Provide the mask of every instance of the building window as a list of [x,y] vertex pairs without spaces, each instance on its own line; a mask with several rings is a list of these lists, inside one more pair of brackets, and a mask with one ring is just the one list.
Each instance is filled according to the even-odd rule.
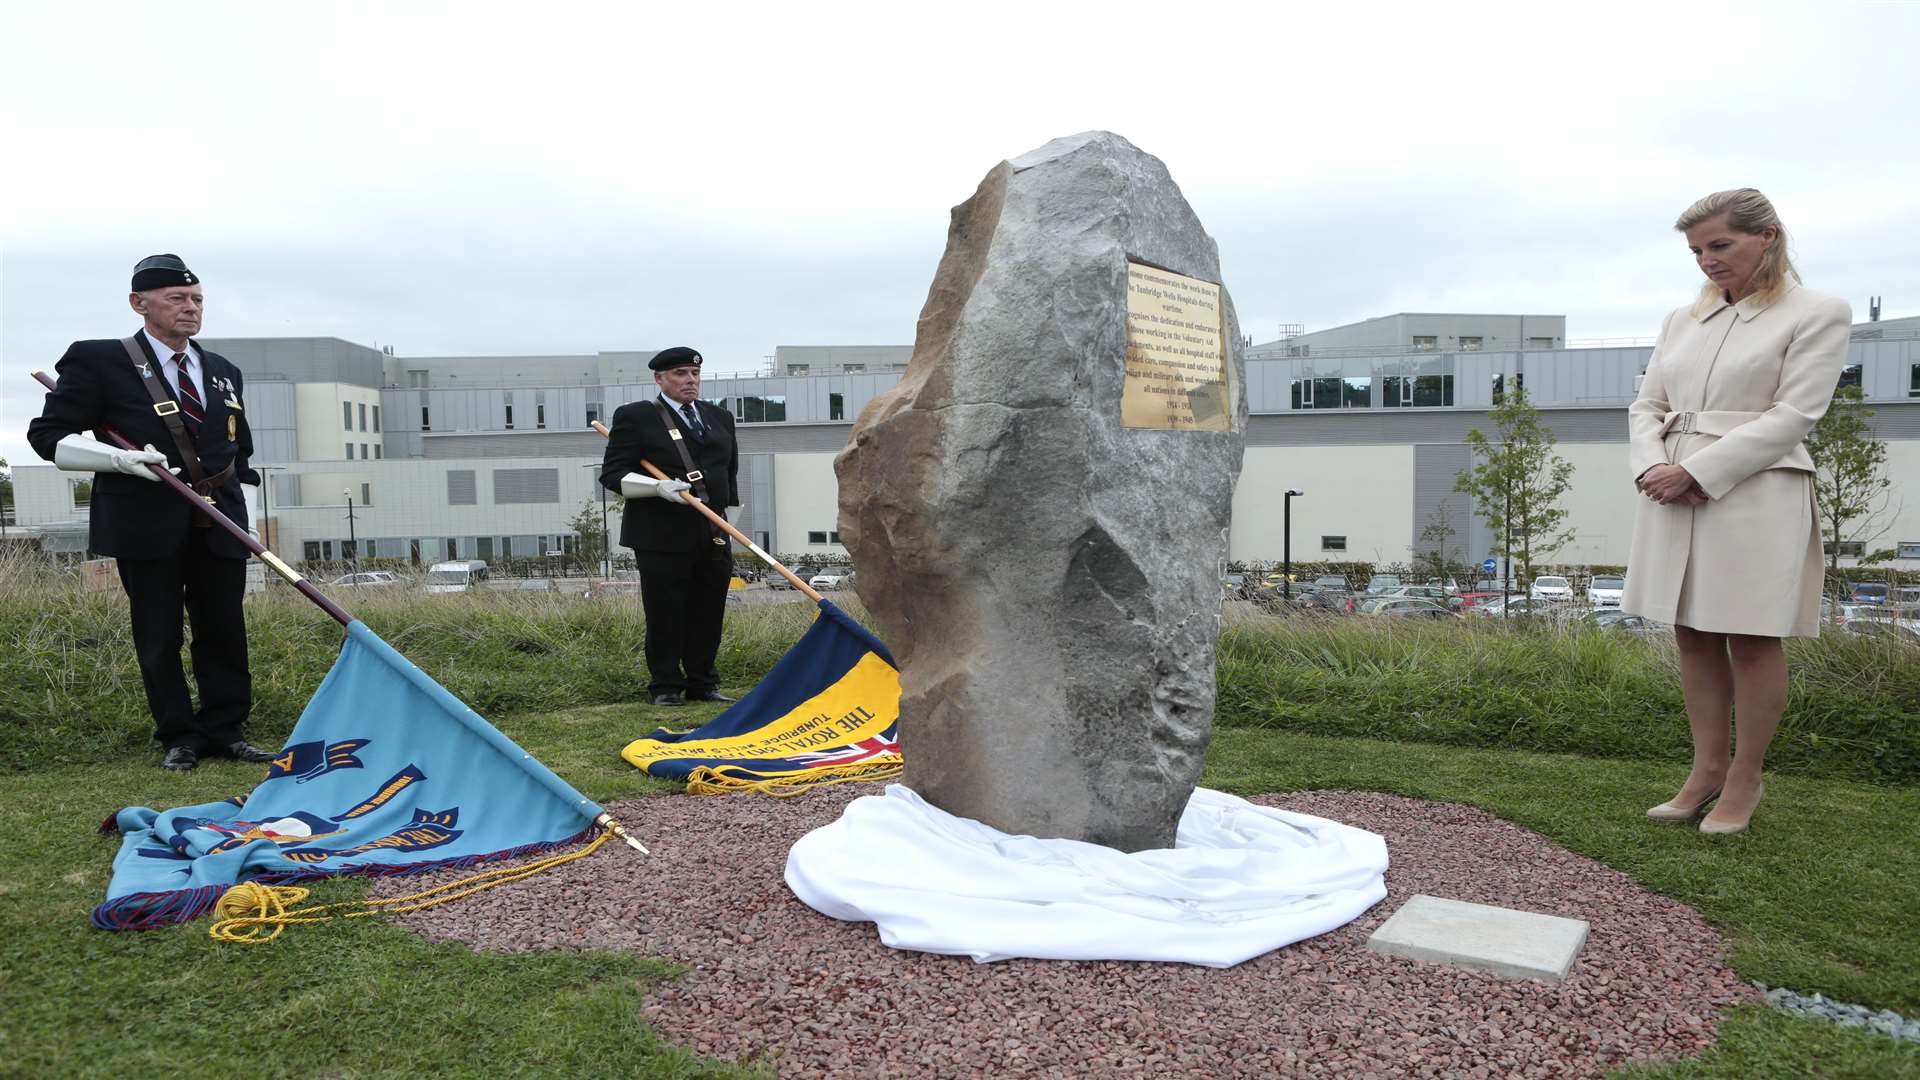
[[380,406],[375,404],[372,408],[372,431],[378,434],[381,430]]
[[1343,552],[1347,550],[1347,538],[1343,535],[1322,535],[1321,540],[1321,547],[1323,551],[1334,551]]
[[803,376],[809,374],[810,368],[810,364],[798,363],[791,363],[787,365],[786,374],[790,376]]
[[827,543],[827,533],[824,531],[808,531],[808,544],[823,544]]
[[544,429],[546,426],[546,405],[536,403],[536,429]]
[[[1492,402],[1497,405],[1502,403],[1504,399],[1505,383],[1504,375],[1495,374],[1492,380]],[[1513,378],[1513,385],[1517,393],[1524,390],[1524,373],[1516,373]]]
[[353,460],[354,454],[353,444],[351,442],[344,444],[344,456],[346,460]]
[[471,469],[449,470],[447,474],[447,491],[446,500],[449,505],[477,505],[476,471]]
[[381,444],[375,444],[373,447],[374,460],[379,460],[383,459],[383,448]]
[[1528,337],[1526,347],[1530,350],[1552,350],[1555,346],[1556,339],[1552,337]]
[[93,484],[92,479],[69,479],[70,496],[73,508],[77,510],[88,509],[90,505],[91,492]]
[[349,431],[353,430],[353,403],[349,402],[343,402],[343,429]]
[[360,443],[360,460],[370,460],[369,449],[369,444],[365,443]]
[[446,541],[446,560],[453,560],[458,558],[458,543],[456,538],[448,538]]
[[431,427],[429,407],[423,405],[420,410],[421,418],[421,431],[431,431]]
[[366,432],[368,423],[367,406],[364,402],[358,405],[359,425],[359,431]]
[[[844,420],[844,395],[840,393],[829,393],[829,420]],[[1916,385],[1920,385],[1920,365],[1915,365],[1916,371]],[[1916,396],[1920,396],[1920,390],[1916,390]]]
[[364,546],[364,555],[368,558],[373,558],[377,557],[376,548],[376,541],[369,539],[361,542]]
[[303,561],[312,562],[317,561],[321,558],[320,551],[320,546],[319,542],[310,540],[303,543]]
[[494,504],[555,504],[559,502],[558,470],[553,468],[493,469]]
[[742,422],[782,422],[786,419],[784,395],[755,396],[749,395],[741,398],[741,412],[736,414]]
[[332,540],[325,540],[320,542],[321,548],[321,559],[331,561],[334,555]]
[[1483,346],[1483,336],[1461,336],[1458,340],[1460,351],[1471,352],[1481,351]]
[[1842,387],[1851,386],[1857,388],[1862,387],[1862,364],[1848,364],[1843,367],[1837,386]]
[[849,363],[842,365],[841,371],[846,374],[855,374],[864,373],[867,366],[863,363]]
[[1897,544],[1896,557],[1903,560],[1912,559],[1920,559],[1920,541],[1902,541]]
[[481,560],[491,562],[493,558],[493,538],[489,536],[476,537],[476,557]]
[[1368,408],[1371,404],[1372,377],[1359,377],[1357,378],[1346,378],[1342,379],[1341,408]]
[[1448,407],[1454,404],[1453,374],[1434,374],[1413,376],[1389,376],[1384,379],[1383,406],[1388,407]]
[[428,372],[425,370],[409,370],[409,385],[413,388],[425,388],[428,384]]
[[1430,352],[1437,351],[1438,344],[1437,336],[1413,336],[1412,341],[1413,352]]
[[504,405],[504,426],[506,430],[514,430],[514,417],[513,406],[510,402]]
[[830,543],[837,544],[841,542],[839,531],[835,530],[828,533],[828,539]]
[[364,506],[372,506],[370,483],[361,483],[361,501]]
[[591,426],[600,419],[598,406],[589,404],[586,408],[586,421],[588,426]]

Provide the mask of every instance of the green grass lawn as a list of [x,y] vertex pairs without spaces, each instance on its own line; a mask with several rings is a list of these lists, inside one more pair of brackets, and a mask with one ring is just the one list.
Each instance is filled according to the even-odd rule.
[[[115,843],[91,831],[105,811],[126,802],[165,806],[210,800],[249,787],[258,769],[220,762],[183,777],[164,773],[143,758],[0,777],[0,949],[0,1074],[147,1077],[182,1071],[270,1076],[547,1075],[734,1076],[752,1072],[701,1060],[658,1041],[637,1017],[647,987],[664,978],[700,978],[655,959],[606,952],[502,956],[425,943],[376,919],[294,929],[270,946],[221,945],[205,936],[206,920],[174,930],[109,934],[90,929],[84,915],[103,896]],[[1920,874],[1904,847],[1920,803],[1913,789],[1777,776],[1751,836],[1714,843],[1685,828],[1656,828],[1639,821],[1640,809],[1663,798],[1682,775],[1678,766],[1228,729],[1218,733],[1205,783],[1240,793],[1316,788],[1366,789],[1480,805],[1632,875],[1650,888],[1694,905],[1734,941],[1733,963],[1745,977],[1911,1014],[1920,1008],[1920,949],[1908,916],[1920,903]],[[1735,1010],[1717,1047],[1703,1059],[1628,1071],[1630,1077],[1920,1077],[1920,1049],[1757,1007]],[[716,710],[616,706],[505,716],[498,725],[590,796],[605,802],[666,790],[616,759],[615,749],[664,718],[688,724]],[[360,895],[361,881],[323,883],[316,900]]]

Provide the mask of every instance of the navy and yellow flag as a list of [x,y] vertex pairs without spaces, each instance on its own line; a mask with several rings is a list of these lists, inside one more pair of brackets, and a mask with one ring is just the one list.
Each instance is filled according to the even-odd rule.
[[703,727],[683,734],[661,730],[625,746],[621,757],[654,776],[687,780],[689,794],[716,794],[756,789],[774,795],[794,794],[809,787],[848,780],[876,780],[897,776],[902,769],[897,733],[900,687],[896,664],[883,643],[830,601],[820,600],[818,619],[754,690]]

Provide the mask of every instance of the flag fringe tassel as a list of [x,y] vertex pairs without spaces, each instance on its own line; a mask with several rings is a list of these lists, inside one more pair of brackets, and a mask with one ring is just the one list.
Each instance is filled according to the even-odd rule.
[[[250,884],[277,886],[340,876],[386,877],[411,875],[450,869],[462,869],[505,859],[544,854],[574,847],[600,834],[588,849],[571,854],[579,858],[599,846],[609,834],[597,826],[592,826],[561,840],[535,843],[484,854],[403,864],[379,864],[336,870],[293,870],[265,874],[237,886],[215,885],[169,891],[134,893],[104,902],[94,909],[90,918],[95,927],[105,930],[142,930],[186,923],[214,909],[225,894]],[[511,871],[523,868],[502,868]]]
[[603,830],[583,848],[519,866],[497,868],[416,893],[392,898],[365,898],[293,909],[308,898],[310,890],[296,886],[272,886],[252,879],[230,888],[219,899],[215,909],[220,919],[209,928],[210,936],[219,941],[252,944],[274,941],[289,925],[328,923],[337,918],[357,918],[380,914],[400,914],[429,908],[502,885],[515,882],[590,855],[616,835],[610,830]]
[[790,797],[821,787],[844,782],[897,779],[905,770],[900,755],[882,755],[865,762],[792,771],[761,772],[734,765],[694,767],[687,776],[687,795],[723,795],[744,792],[757,792],[776,797]]

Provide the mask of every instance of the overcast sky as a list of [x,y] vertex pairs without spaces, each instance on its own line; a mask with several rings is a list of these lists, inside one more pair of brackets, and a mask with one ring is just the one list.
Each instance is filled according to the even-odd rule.
[[779,344],[907,344],[944,242],[948,215],[993,165],[1063,134],[1109,128],[1163,159],[1215,239],[1244,331],[1264,342],[1286,321],[1316,329],[1399,310],[1565,313],[1571,338],[1648,337],[1699,281],[1672,221],[1695,197],[1725,187],[1758,185],[1781,209],[1808,285],[1848,298],[1863,321],[1869,294],[1886,295],[1886,317],[1920,314],[1920,5],[1293,5],[976,3],[789,5],[465,3],[10,4],[0,16],[0,156],[0,457],[32,459],[22,436],[41,399],[26,373],[53,365],[71,339],[126,335],[138,326],[124,299],[131,264],[151,252],[177,252],[206,280],[208,337],[331,335],[409,355],[564,353],[695,345],[718,371],[754,369]]

